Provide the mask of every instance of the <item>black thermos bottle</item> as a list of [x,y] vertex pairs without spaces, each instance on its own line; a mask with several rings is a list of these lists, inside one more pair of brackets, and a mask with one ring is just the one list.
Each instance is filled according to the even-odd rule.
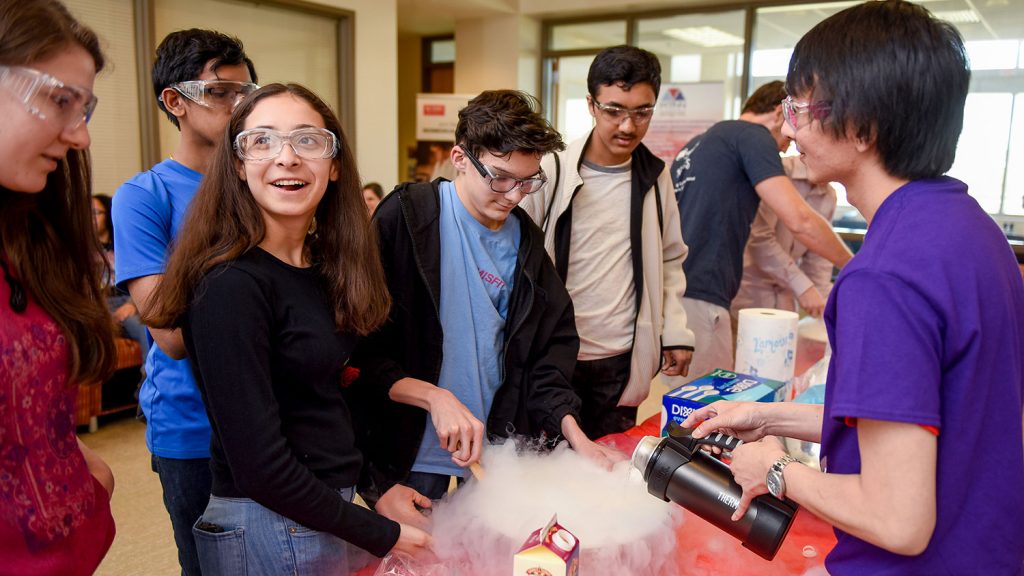
[[671,500],[740,540],[744,546],[765,559],[772,560],[789,530],[797,509],[794,503],[765,494],[754,499],[742,519],[734,522],[731,518],[740,501],[742,489],[734,480],[729,467],[700,448],[701,444],[714,445],[730,451],[741,443],[738,439],[722,434],[715,434],[699,439],[691,437],[689,429],[673,426],[667,438],[647,436],[640,441],[632,457],[632,465],[641,472],[651,494],[666,501]]

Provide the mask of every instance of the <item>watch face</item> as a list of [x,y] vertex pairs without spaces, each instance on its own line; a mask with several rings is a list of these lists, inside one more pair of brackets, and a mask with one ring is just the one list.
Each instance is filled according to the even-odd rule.
[[771,470],[767,477],[766,483],[770,493],[774,496],[781,498],[781,494],[783,490],[783,484],[781,474],[775,470]]

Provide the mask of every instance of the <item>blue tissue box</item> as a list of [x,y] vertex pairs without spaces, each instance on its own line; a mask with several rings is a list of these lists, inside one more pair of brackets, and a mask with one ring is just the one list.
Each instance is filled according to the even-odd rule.
[[722,369],[716,369],[710,373],[686,384],[667,393],[663,397],[661,415],[661,435],[666,437],[669,422],[681,423],[691,412],[719,400],[770,402],[781,401],[785,393],[785,382],[729,371]]

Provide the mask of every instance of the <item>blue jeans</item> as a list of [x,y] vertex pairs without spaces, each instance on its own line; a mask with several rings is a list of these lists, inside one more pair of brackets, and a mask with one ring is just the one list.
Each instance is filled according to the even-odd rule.
[[195,543],[192,534],[192,527],[202,514],[209,500],[212,483],[212,476],[208,458],[196,459],[175,459],[163,458],[152,455],[152,470],[158,474],[162,486],[164,503],[170,517],[178,553],[182,576],[202,576]]
[[[344,576],[348,574],[348,556],[347,543],[334,535],[309,529],[294,521],[278,514],[250,499],[212,496],[202,517],[195,523],[193,531],[203,571],[212,575],[276,576],[284,574]],[[352,487],[339,491],[346,500],[351,501],[354,491]]]

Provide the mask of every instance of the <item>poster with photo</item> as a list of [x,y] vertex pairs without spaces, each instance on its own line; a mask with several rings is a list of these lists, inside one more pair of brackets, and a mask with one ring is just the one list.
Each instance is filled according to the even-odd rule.
[[670,83],[662,84],[654,115],[643,143],[657,156],[670,165],[679,150],[694,136],[706,131],[710,126],[724,118],[724,88],[721,82],[713,83]]

